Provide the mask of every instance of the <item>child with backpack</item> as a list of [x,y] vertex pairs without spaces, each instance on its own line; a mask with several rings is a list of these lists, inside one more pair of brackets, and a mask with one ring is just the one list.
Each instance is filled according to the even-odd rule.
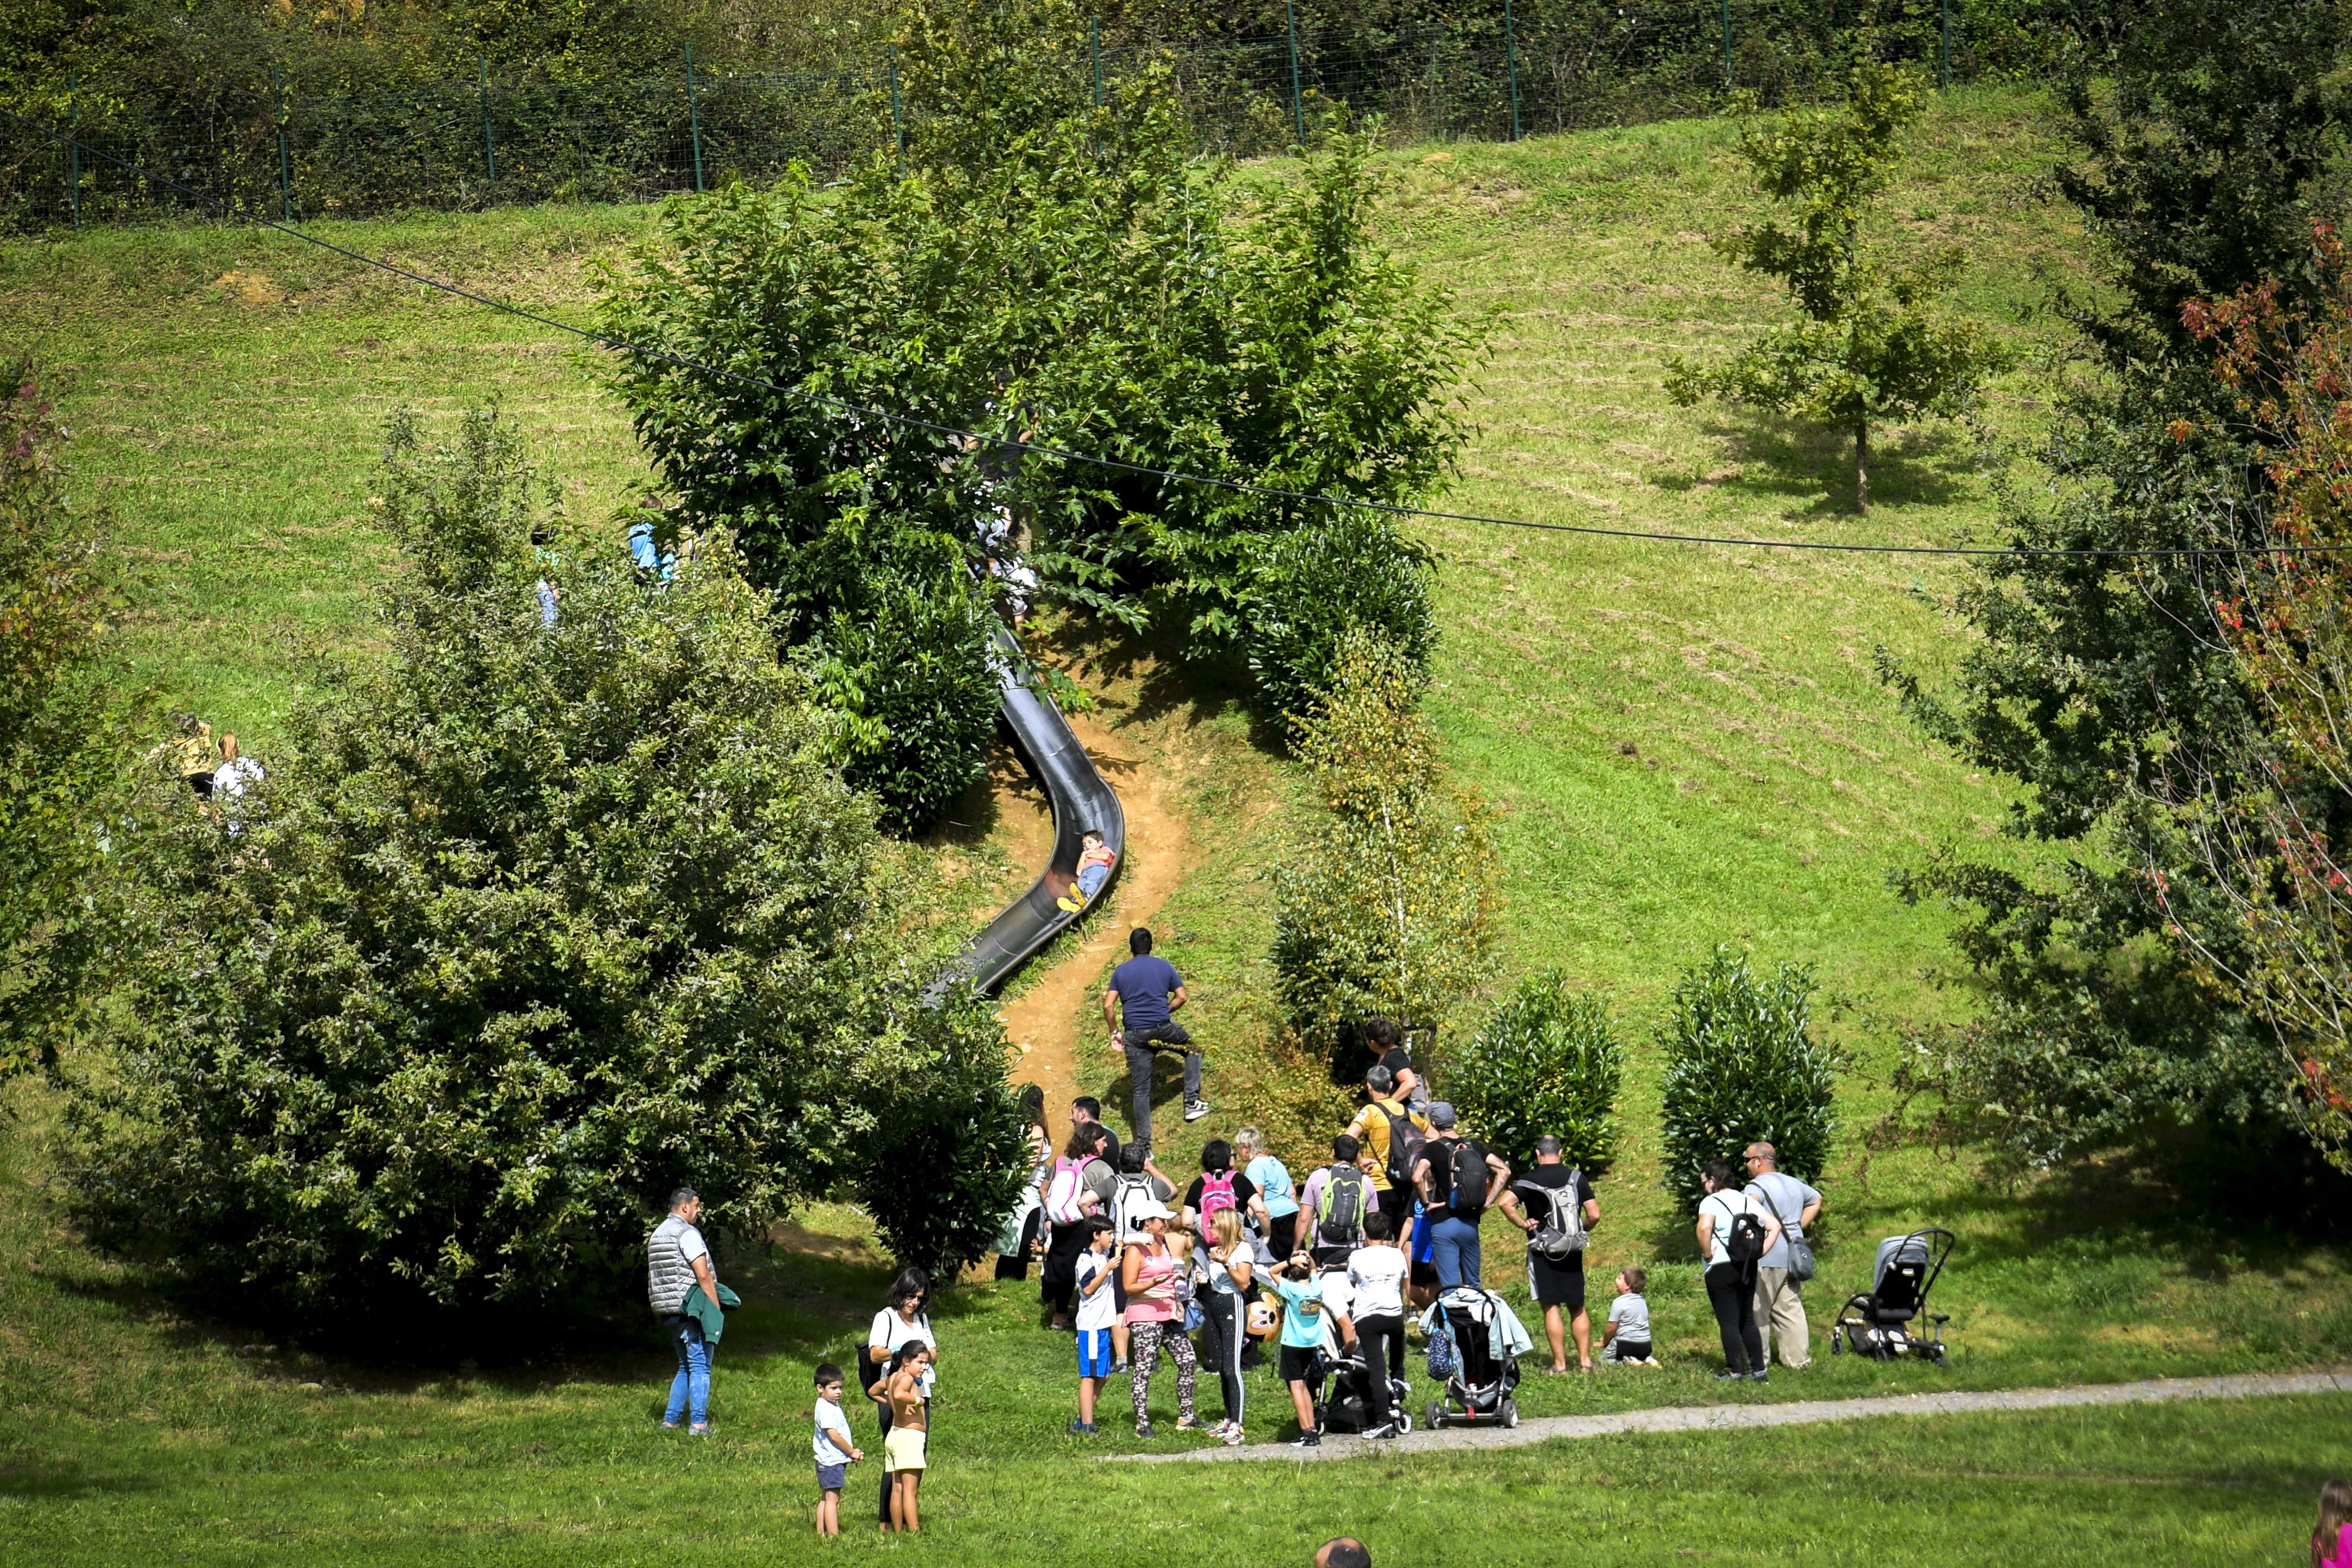
[[1231,1210],[1246,1221],[1254,1219],[1261,1236],[1270,1228],[1266,1209],[1255,1184],[1233,1167],[1233,1151],[1230,1143],[1219,1138],[1204,1144],[1201,1157],[1202,1173],[1188,1188],[1183,1197],[1182,1222],[1185,1229],[1197,1235],[1205,1246],[1211,1238],[1211,1222],[1216,1213]]
[[1759,1259],[1780,1237],[1780,1223],[1767,1205],[1733,1185],[1733,1169],[1727,1159],[1711,1160],[1702,1171],[1701,1184],[1705,1193],[1698,1207],[1696,1235],[1705,1263],[1703,1280],[1718,1324],[1727,1368],[1716,1375],[1719,1382],[1750,1377],[1758,1383],[1769,1381],[1761,1342],[1754,1312],[1755,1284]]
[[1343,1132],[1332,1141],[1332,1163],[1311,1173],[1301,1191],[1300,1233],[1293,1251],[1306,1251],[1319,1267],[1342,1262],[1362,1241],[1364,1217],[1376,1210],[1378,1195],[1358,1138]]

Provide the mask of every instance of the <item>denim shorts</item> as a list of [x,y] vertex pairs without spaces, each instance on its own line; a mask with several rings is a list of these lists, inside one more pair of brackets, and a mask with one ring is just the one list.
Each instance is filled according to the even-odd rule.
[[821,1490],[840,1490],[844,1489],[847,1466],[844,1465],[817,1465],[816,1469],[817,1483]]

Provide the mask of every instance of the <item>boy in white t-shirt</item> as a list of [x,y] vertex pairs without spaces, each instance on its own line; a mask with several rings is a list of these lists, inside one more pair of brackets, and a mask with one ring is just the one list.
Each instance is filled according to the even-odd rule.
[[1096,1401],[1113,1370],[1114,1352],[1111,1329],[1118,1315],[1118,1300],[1111,1285],[1118,1272],[1114,1258],[1114,1226],[1108,1218],[1097,1215],[1087,1220],[1087,1245],[1076,1264],[1076,1300],[1075,1325],[1079,1373],[1079,1414],[1069,1428],[1074,1435],[1094,1435]]
[[817,1531],[821,1537],[839,1535],[838,1505],[848,1463],[863,1459],[862,1451],[855,1445],[849,1422],[841,1406],[845,1377],[839,1366],[824,1363],[814,1370],[815,1391],[814,1451],[821,1498],[817,1516]]

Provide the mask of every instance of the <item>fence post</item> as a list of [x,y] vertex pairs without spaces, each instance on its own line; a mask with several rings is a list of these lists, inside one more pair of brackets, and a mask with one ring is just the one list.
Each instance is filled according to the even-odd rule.
[[696,191],[700,194],[704,189],[703,162],[698,126],[698,108],[691,55],[691,45],[688,41],[684,47],[687,88],[688,95]]
[[276,127],[280,165],[281,205],[281,219],[290,222],[290,173],[281,65],[273,64],[273,79],[276,110]]
[[478,55],[478,68],[479,74],[479,92],[485,144],[487,179],[494,184],[496,177],[495,149],[489,100],[488,95],[486,56]]
[[1950,34],[1951,30],[1950,0],[1941,0],[1940,78],[1941,88],[1948,89],[1950,82]]
[[1294,116],[1297,142],[1303,149],[1305,145],[1303,110],[1294,6],[1291,0],[1286,0],[1286,13],[1288,39],[1290,72],[1293,90]]
[[1521,140],[1519,94],[1517,78],[1516,60],[1515,28],[1510,0],[1504,1],[1507,50],[1507,68],[1509,89],[1511,118],[1511,142]]
[[77,232],[81,226],[79,187],[78,74],[68,74],[69,130],[68,146],[69,171],[69,189],[73,226]]
[[1732,37],[1730,13],[1730,0],[1722,0],[1721,16],[1722,21],[1725,85],[1727,89],[1733,85],[1734,74],[1733,70]]
[[886,47],[887,56],[889,82],[898,170],[898,176],[903,180],[904,133],[894,44]]

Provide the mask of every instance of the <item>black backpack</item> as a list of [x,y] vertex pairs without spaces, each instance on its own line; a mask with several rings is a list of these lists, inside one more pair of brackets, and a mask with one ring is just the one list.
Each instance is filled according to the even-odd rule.
[[1743,1266],[1758,1263],[1764,1252],[1764,1231],[1760,1220],[1751,1210],[1738,1215],[1733,1218],[1724,1239],[1727,1258],[1732,1264]]
[[1375,1102],[1374,1108],[1388,1121],[1389,1136],[1385,1175],[1391,1188],[1410,1192],[1414,1186],[1412,1172],[1424,1152],[1424,1140],[1421,1129],[1414,1124],[1410,1110],[1402,1114],[1391,1112],[1387,1106]]
[[1454,1216],[1472,1220],[1484,1212],[1488,1175],[1484,1147],[1470,1140],[1456,1139],[1448,1153],[1449,1184],[1446,1202]]

